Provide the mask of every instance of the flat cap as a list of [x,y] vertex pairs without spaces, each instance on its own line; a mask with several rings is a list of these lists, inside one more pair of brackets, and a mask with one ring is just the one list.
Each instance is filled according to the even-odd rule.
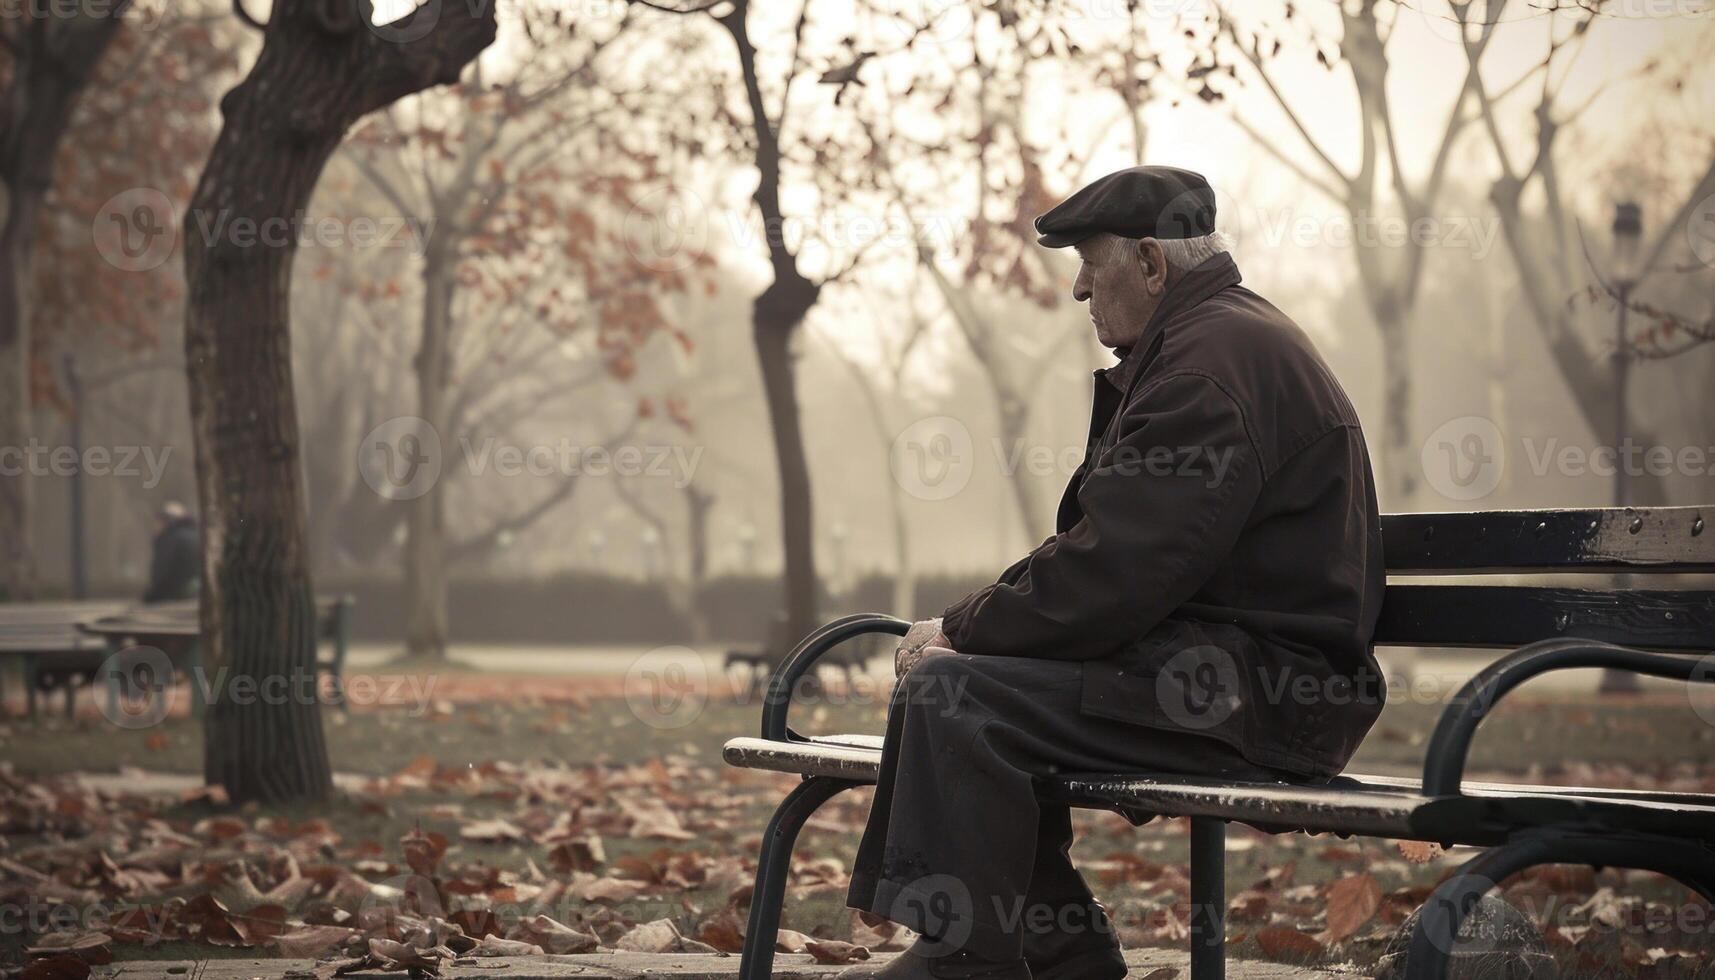
[[1035,220],[1040,245],[1051,248],[1068,247],[1101,232],[1128,238],[1184,239],[1204,236],[1215,232],[1215,195],[1203,176],[1187,170],[1162,166],[1141,166],[1118,171],[1099,178]]

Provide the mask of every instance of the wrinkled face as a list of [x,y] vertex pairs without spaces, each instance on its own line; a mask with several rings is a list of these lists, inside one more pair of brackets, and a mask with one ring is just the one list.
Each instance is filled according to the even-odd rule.
[[1087,239],[1074,246],[1082,262],[1071,293],[1077,302],[1088,302],[1090,316],[1099,342],[1110,349],[1127,350],[1137,342],[1165,294],[1168,283],[1168,268],[1159,242],[1152,238],[1126,239],[1103,233]]

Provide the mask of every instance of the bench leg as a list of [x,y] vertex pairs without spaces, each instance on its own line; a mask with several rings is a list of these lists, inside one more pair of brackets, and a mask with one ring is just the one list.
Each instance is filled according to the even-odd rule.
[[1422,909],[1409,947],[1405,980],[1445,980],[1462,922],[1485,893],[1519,871],[1542,864],[1567,863],[1656,871],[1682,882],[1708,899],[1715,900],[1715,854],[1694,843],[1657,837],[1595,836],[1585,833],[1550,830],[1525,836],[1488,850],[1469,861],[1436,889]]
[[809,777],[794,788],[777,809],[764,831],[739,971],[739,980],[768,980],[772,974],[774,951],[784,899],[785,886],[795,840],[805,821],[824,803],[839,792],[862,784],[826,777]]
[[1193,816],[1190,820],[1190,906],[1191,980],[1224,980],[1225,935],[1224,921],[1225,905],[1225,822],[1215,818]]

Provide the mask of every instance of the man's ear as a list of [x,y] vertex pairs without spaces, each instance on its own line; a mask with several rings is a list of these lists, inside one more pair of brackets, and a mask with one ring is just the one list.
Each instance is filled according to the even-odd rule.
[[1143,274],[1146,288],[1151,295],[1160,295],[1165,292],[1168,276],[1168,268],[1164,251],[1159,241],[1152,237],[1138,239],[1136,246],[1137,257]]

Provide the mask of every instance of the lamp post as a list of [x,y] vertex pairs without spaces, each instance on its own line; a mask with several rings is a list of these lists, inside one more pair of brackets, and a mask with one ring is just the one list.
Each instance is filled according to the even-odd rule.
[[1614,238],[1613,278],[1618,304],[1613,364],[1614,376],[1614,430],[1615,450],[1614,503],[1621,508],[1628,504],[1627,475],[1622,460],[1628,433],[1629,372],[1630,360],[1627,326],[1630,293],[1636,284],[1638,252],[1642,229],[1640,206],[1631,202],[1616,203],[1612,230]]

